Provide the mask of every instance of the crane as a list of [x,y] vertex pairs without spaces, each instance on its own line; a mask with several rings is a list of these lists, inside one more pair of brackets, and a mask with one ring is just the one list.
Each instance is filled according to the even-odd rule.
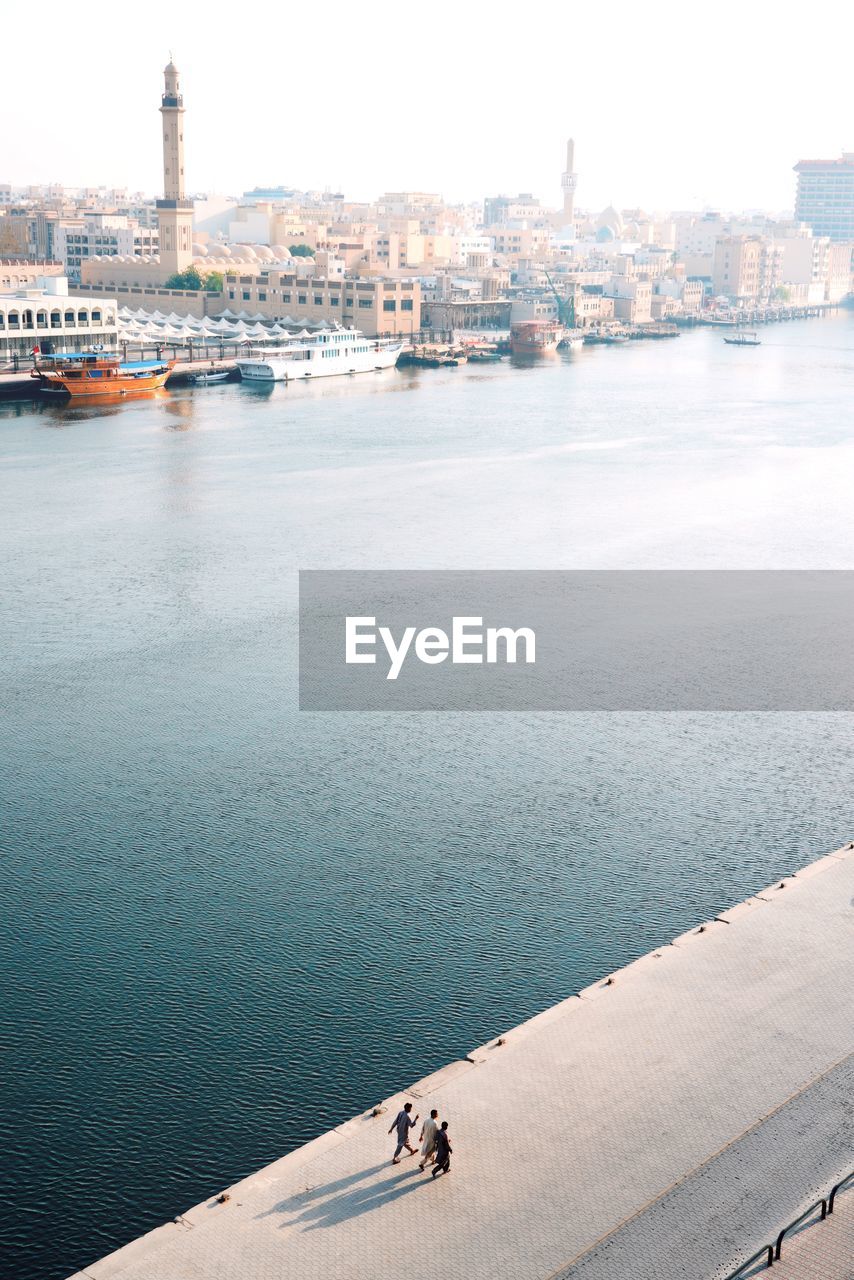
[[573,328],[575,324],[575,319],[574,298],[565,299],[559,295],[549,273],[544,266],[543,270],[550,289],[554,296],[557,305],[558,319],[561,324],[568,328]]

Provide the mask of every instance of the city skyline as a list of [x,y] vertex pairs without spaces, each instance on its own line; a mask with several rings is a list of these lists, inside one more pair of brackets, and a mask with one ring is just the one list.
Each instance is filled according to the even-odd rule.
[[[32,96],[32,68],[19,62],[8,69],[7,94],[27,103],[21,126],[7,139],[0,178],[17,186],[51,183],[159,192],[161,156],[150,127],[150,103],[159,96],[158,71],[172,55],[180,68],[187,105],[188,191],[238,194],[257,185],[285,183],[301,189],[341,190],[352,200],[369,200],[388,190],[431,190],[454,202],[472,202],[500,192],[530,191],[548,206],[559,207],[567,137],[576,139],[577,208],[640,207],[648,209],[793,209],[796,164],[804,156],[834,156],[854,145],[844,73],[852,19],[833,16],[836,37],[816,67],[805,56],[800,32],[769,26],[771,8],[762,4],[746,14],[732,5],[718,6],[707,33],[678,36],[678,8],[668,3],[638,18],[618,4],[607,21],[585,13],[568,21],[553,4],[542,5],[538,27],[526,41],[513,38],[513,22],[485,22],[466,10],[425,27],[383,4],[373,6],[371,25],[340,4],[325,9],[326,28],[284,26],[265,5],[242,23],[226,17],[202,23],[179,11],[166,28],[135,31],[133,64],[113,57],[114,33],[70,32],[39,55],[52,95]],[[54,100],[70,101],[95,127],[57,130]],[[813,30],[829,7],[811,11]]]

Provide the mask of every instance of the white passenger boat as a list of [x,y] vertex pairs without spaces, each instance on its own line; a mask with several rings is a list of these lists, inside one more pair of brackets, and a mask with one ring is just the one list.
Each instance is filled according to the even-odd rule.
[[394,367],[405,344],[402,340],[367,339],[359,330],[336,327],[291,340],[256,357],[238,360],[237,365],[242,379],[249,381],[286,381],[294,379],[366,372]]

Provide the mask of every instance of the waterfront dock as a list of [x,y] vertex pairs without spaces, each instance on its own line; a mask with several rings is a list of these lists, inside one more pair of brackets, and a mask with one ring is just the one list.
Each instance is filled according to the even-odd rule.
[[[402,1274],[422,1280],[440,1273],[465,1280],[724,1280],[854,1168],[854,845],[847,845],[689,931],[421,1080],[229,1188],[214,1188],[204,1202],[76,1274],[77,1280],[381,1280]],[[854,1187],[838,1194],[833,1216],[783,1243],[781,1276],[847,1280]],[[389,1125],[407,1099],[423,1117],[434,1106],[449,1123],[454,1151],[451,1174],[431,1180],[410,1156],[393,1168]]]

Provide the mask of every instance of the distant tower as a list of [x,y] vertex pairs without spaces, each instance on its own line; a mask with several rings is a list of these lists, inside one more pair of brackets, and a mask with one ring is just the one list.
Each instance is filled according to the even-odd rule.
[[574,171],[574,139],[569,139],[567,143],[566,158],[566,168],[562,176],[563,206],[564,221],[567,225],[573,222],[574,216],[574,200],[577,181],[577,177]]
[[185,198],[183,117],[184,113],[183,100],[180,90],[178,71],[171,59],[164,72],[164,91],[160,108],[163,124],[163,138],[164,198],[156,202],[159,230],[160,266],[167,275],[184,270],[192,264],[193,203]]

